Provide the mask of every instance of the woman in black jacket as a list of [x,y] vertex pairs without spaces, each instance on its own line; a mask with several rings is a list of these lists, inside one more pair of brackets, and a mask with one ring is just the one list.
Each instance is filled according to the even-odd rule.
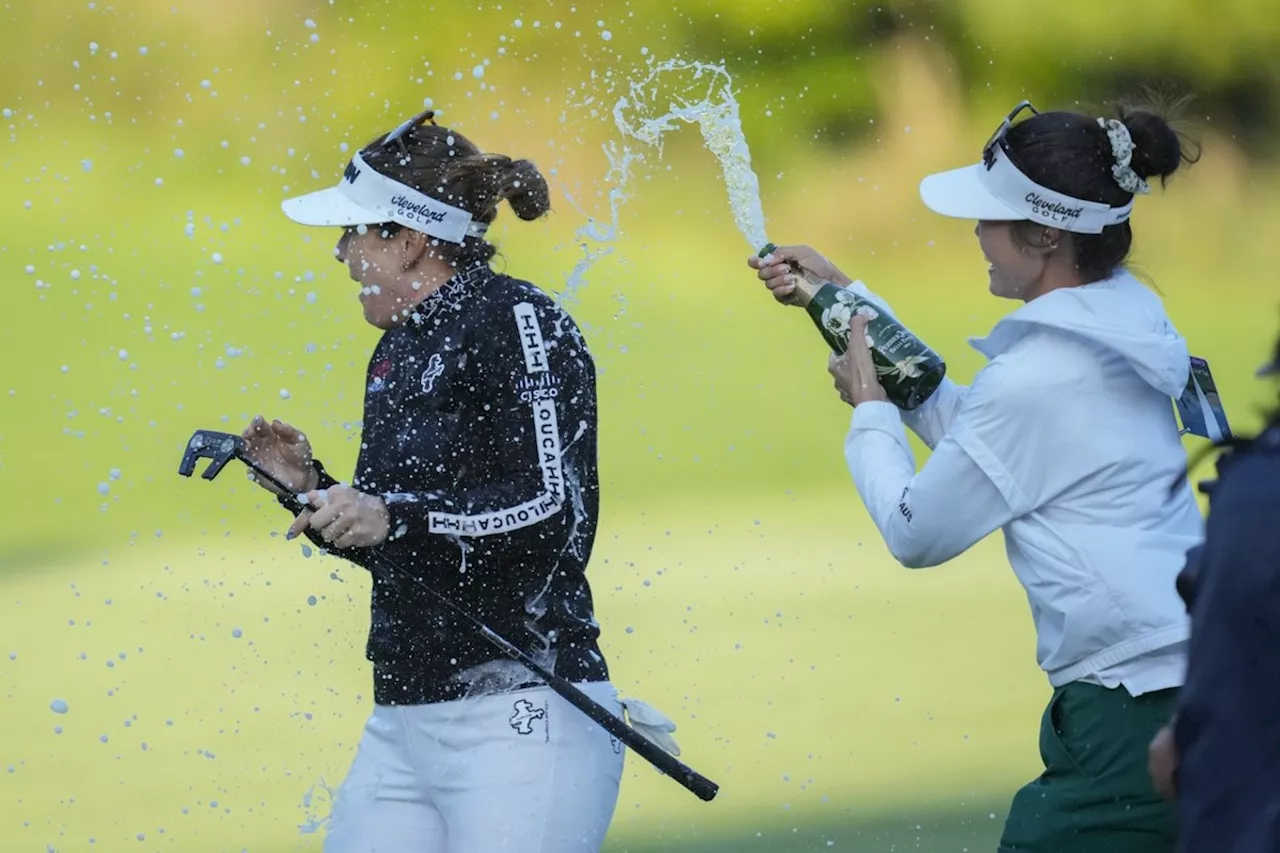
[[[623,712],[601,651],[586,570],[598,517],[596,386],[593,360],[574,320],[536,285],[493,272],[489,263],[496,249],[483,238],[503,199],[526,221],[549,211],[548,185],[532,162],[482,152],[461,134],[436,124],[429,110],[361,149],[349,163],[338,186],[284,202],[284,213],[300,224],[343,228],[335,253],[357,283],[365,320],[384,331],[368,365],[361,450],[352,482],[340,485],[314,458],[306,437],[290,425],[257,417],[243,433],[256,459],[307,500],[288,535],[304,534],[329,551],[374,571],[367,655],[373,663],[375,706],[330,821],[325,853],[487,853],[491,851],[590,853],[599,850],[614,811],[623,763],[621,744],[422,591],[415,580],[428,584],[601,704]],[[387,577],[376,570],[380,553],[416,577]],[[669,720],[645,729],[634,723],[674,752]]]

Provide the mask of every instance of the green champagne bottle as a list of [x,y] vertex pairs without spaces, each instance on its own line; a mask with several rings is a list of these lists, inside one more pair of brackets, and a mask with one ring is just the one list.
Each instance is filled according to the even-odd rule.
[[[866,328],[869,347],[879,380],[890,401],[903,410],[911,411],[927,400],[941,384],[946,372],[946,364],[938,355],[880,307],[852,291],[825,280],[794,264],[797,280],[795,299],[806,311],[831,349],[839,355],[847,350],[850,318],[855,314],[865,314],[871,317]],[[776,246],[770,242],[758,252],[762,258],[776,250]]]

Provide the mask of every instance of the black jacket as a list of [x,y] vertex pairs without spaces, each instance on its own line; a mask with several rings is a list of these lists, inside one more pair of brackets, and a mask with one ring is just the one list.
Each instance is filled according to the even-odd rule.
[[[462,607],[503,637],[570,681],[604,681],[609,673],[596,641],[599,633],[585,572],[596,531],[599,503],[597,464],[597,410],[594,363],[572,318],[535,286],[480,267],[454,277],[425,299],[405,324],[384,333],[372,355],[367,373],[362,442],[352,487],[384,498],[392,521],[390,539],[373,549],[328,550],[372,571],[371,629],[366,653],[374,665],[377,704],[422,704],[537,683],[531,673],[483,640],[475,629],[424,593],[411,578],[391,575],[377,562],[382,554]],[[310,540],[325,548],[317,533],[307,530]],[[322,473],[322,488],[335,481]]]
[[1179,585],[1191,613],[1192,628],[1186,681],[1180,693],[1175,739],[1178,761],[1179,850],[1187,853],[1257,853],[1280,850],[1280,427],[1274,427],[1220,458],[1218,479],[1213,485],[1204,543],[1190,554]]

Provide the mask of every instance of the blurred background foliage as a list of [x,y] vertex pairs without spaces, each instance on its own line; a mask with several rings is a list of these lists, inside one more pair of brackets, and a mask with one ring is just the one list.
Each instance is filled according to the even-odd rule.
[[[908,42],[926,45],[941,58],[958,108],[996,113],[1026,93],[1062,104],[1104,101],[1151,84],[1196,94],[1196,115],[1239,141],[1253,156],[1271,156],[1280,118],[1280,18],[1261,0],[1088,2],[1030,6],[1010,0],[908,0],[842,3],[814,0],[713,0],[674,7],[668,0],[625,0],[619,4],[553,2],[401,5],[393,2],[319,3],[301,0],[176,3],[169,0],[88,3],[55,0],[38,4],[6,3],[5,62],[14,95],[27,89],[17,81],[38,80],[33,106],[58,93],[61,107],[70,107],[63,81],[107,79],[97,99],[141,131],[169,124],[186,108],[189,129],[203,130],[248,123],[255,100],[314,118],[326,115],[344,128],[372,126],[358,108],[380,110],[446,88],[454,70],[470,71],[463,58],[489,58],[496,47],[508,47],[507,72],[541,84],[535,97],[576,81],[590,64],[627,55],[633,43],[709,61],[725,61],[733,71],[748,113],[804,92],[810,102],[781,129],[752,128],[753,151],[767,156],[813,134],[833,147],[869,136],[871,121],[889,114],[875,75],[886,54]],[[211,109],[192,110],[196,80],[213,72],[255,78],[264,87],[228,105],[241,121]],[[315,126],[289,129],[291,137],[309,147],[331,139]],[[596,40],[598,18],[606,15],[617,39],[608,51]],[[118,53],[95,74],[88,66],[87,45],[101,43],[101,59]],[[512,27],[524,15],[528,29]],[[301,33],[301,19],[316,25]]]
[[[323,787],[342,778],[367,707],[365,578],[281,541],[280,511],[230,473],[211,486],[174,476],[183,445],[195,427],[238,429],[256,411],[304,426],[332,471],[350,470],[358,446],[362,375],[376,333],[360,324],[351,282],[330,256],[334,232],[296,228],[278,212],[281,198],[334,183],[353,149],[430,103],[482,147],[536,160],[550,179],[556,212],[536,224],[498,216],[501,267],[560,295],[589,335],[600,372],[603,517],[592,577],[615,679],[676,717],[687,759],[726,788],[706,807],[631,760],[611,850],[991,849],[1010,793],[1036,770],[1035,725],[1045,696],[1022,594],[1007,571],[998,535],[937,572],[905,573],[890,560],[852,490],[839,450],[848,415],[831,390],[823,346],[806,318],[773,305],[744,264],[752,248],[735,229],[718,168],[693,127],[644,150],[626,187],[613,182],[605,150],[623,146],[611,110],[655,58],[722,62],[732,78],[773,241],[812,243],[870,286],[967,381],[982,361],[965,343],[1013,307],[989,297],[970,224],[930,216],[915,191],[923,174],[972,161],[998,121],[1024,96],[1042,109],[1097,106],[1144,90],[1193,95],[1184,123],[1205,150],[1201,162],[1137,206],[1134,266],[1157,287],[1194,352],[1210,360],[1237,430],[1251,430],[1273,390],[1251,378],[1275,337],[1280,221],[1280,18],[1270,0],[1084,2],[747,0],[555,2],[56,0],[0,6],[0,205],[6,226],[0,240],[0,489],[0,688],[0,849],[318,850],[318,836],[296,832],[324,810]],[[622,192],[614,240],[595,240],[583,227],[611,224],[610,191]],[[664,80],[658,101],[705,88],[705,80]]]

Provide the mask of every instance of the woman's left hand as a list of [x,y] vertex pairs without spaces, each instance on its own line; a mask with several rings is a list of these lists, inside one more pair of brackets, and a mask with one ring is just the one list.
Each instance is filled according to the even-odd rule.
[[829,358],[828,370],[835,380],[835,386],[842,400],[852,406],[873,401],[888,401],[887,395],[879,380],[866,339],[866,328],[869,321],[866,316],[855,314],[850,318],[850,334],[846,352],[838,357],[833,351]]
[[289,529],[288,538],[292,539],[309,527],[317,531],[325,542],[337,548],[368,547],[379,545],[389,536],[389,514],[382,499],[342,485],[337,485],[325,490],[307,492],[307,505],[318,508],[304,510]]

